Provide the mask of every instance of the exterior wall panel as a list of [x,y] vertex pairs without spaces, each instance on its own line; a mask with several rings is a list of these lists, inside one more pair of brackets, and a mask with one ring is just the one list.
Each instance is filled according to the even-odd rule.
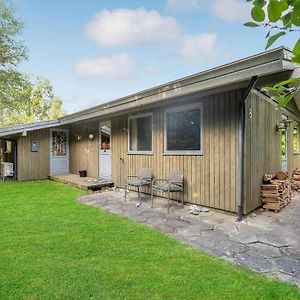
[[[22,181],[31,180],[46,179],[49,174],[49,153],[50,149],[49,142],[49,129],[43,129],[39,130],[28,132],[26,137],[20,136],[17,140],[17,178]],[[38,141],[38,152],[31,152],[31,141],[35,140]]]
[[[244,187],[245,185],[245,202],[244,213],[248,213],[261,205],[261,187],[263,175],[267,173],[276,174],[281,168],[281,133],[277,130],[277,126],[282,120],[283,111],[276,108],[276,104],[272,102],[264,96],[256,92],[252,92],[249,96],[246,102],[246,128],[245,161],[246,165]],[[292,135],[293,127],[297,123],[293,114],[288,114],[288,119],[294,119],[293,123],[287,127],[288,135],[288,142],[287,146],[288,156],[288,173],[291,174],[296,167],[300,168],[300,156],[293,153]],[[293,107],[292,103],[288,106]]]
[[127,175],[135,175],[140,167],[151,167],[156,178],[165,178],[170,170],[183,170],[185,181],[184,195],[178,193],[174,194],[174,199],[180,200],[183,196],[184,201],[235,212],[236,208],[237,162],[238,131],[237,128],[237,104],[241,97],[241,90],[234,91],[200,98],[191,102],[203,102],[203,155],[164,155],[164,111],[170,107],[170,105],[160,106],[151,110],[153,113],[153,155],[128,154],[128,130],[127,119],[129,115],[125,115],[112,118],[112,172],[115,185],[123,188],[125,184],[125,179]]
[[[69,126],[70,157],[70,173],[77,174],[79,170],[87,170],[87,176],[98,178],[98,164],[99,156],[98,152],[99,142],[99,122],[95,121],[90,122],[73,124]],[[89,140],[89,134],[93,134],[94,138]]]

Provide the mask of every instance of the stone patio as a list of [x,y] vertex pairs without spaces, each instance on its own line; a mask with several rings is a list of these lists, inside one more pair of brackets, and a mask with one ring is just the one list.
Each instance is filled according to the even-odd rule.
[[296,195],[290,204],[279,213],[268,212],[261,210],[248,216],[241,222],[236,222],[236,216],[212,210],[208,212],[201,212],[197,215],[190,215],[189,210],[190,205],[183,206],[175,201],[171,201],[170,214],[167,215],[166,200],[161,198],[154,198],[154,209],[151,209],[149,196],[143,195],[141,207],[137,207],[137,193],[129,192],[127,202],[124,202],[124,190],[115,189],[79,197],[80,202],[98,207],[113,213],[125,216],[137,222],[152,226],[177,239],[209,253],[226,259],[257,272],[263,273],[300,286],[300,195]]

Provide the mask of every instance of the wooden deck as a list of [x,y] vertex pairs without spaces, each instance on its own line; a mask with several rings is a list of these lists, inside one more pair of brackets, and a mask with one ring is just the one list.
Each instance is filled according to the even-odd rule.
[[98,190],[104,187],[110,187],[114,185],[113,181],[104,179],[99,179],[87,177],[80,177],[79,175],[73,174],[68,174],[66,175],[51,175],[50,174],[49,179],[67,184],[81,189],[88,190]]

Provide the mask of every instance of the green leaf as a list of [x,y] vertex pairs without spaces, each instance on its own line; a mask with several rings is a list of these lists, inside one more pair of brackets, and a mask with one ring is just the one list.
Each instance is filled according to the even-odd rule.
[[282,14],[282,7],[280,2],[277,2],[277,0],[270,0],[269,4],[267,8],[269,20],[272,22],[277,22],[280,18]]
[[271,36],[270,38],[269,36],[269,38],[266,45],[265,49],[268,49],[277,39],[286,34],[285,32],[280,32],[276,34]]
[[279,94],[285,91],[285,88],[279,87],[280,88],[270,87],[265,87],[261,90],[268,92],[273,92]]
[[265,38],[269,38],[270,36],[271,31],[272,30],[268,31],[267,36],[266,34]]
[[248,22],[243,24],[245,25],[243,26],[252,27],[259,27],[260,25],[254,22]]
[[296,63],[300,64],[300,54],[296,54],[298,55],[295,55],[292,59],[293,62]]
[[292,99],[293,97],[293,93],[289,94],[284,97],[275,97],[279,99],[274,99],[278,101],[278,107],[283,107],[287,105]]
[[264,21],[265,17],[265,13],[263,9],[257,5],[253,7],[251,11],[251,15],[254,21],[260,22]]
[[296,0],[294,4],[294,7],[292,11],[291,19],[292,23],[296,26],[300,26],[300,0]]
[[288,26],[290,27],[292,25],[291,20],[291,12],[288,13],[283,16],[282,17],[281,19],[284,26],[284,27],[288,27]]
[[286,0],[281,0],[280,3],[282,12],[288,9],[289,7],[289,5]]
[[287,80],[280,82],[275,85],[274,84],[274,88],[276,88],[287,85],[288,84],[296,83],[300,82],[300,78],[296,77],[292,77],[294,78],[291,78]]
[[293,52],[295,56],[299,54],[300,54],[300,40],[299,38],[295,45],[293,49]]
[[254,6],[258,6],[262,8],[263,7],[266,5],[266,1],[264,0],[254,0],[253,2]]

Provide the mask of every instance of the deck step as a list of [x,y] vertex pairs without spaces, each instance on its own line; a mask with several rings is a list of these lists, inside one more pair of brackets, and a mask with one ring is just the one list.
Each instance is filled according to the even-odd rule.
[[104,187],[112,187],[114,184],[114,182],[110,180],[104,179],[100,179],[88,177],[80,177],[79,175],[73,174],[68,174],[64,175],[49,175],[49,179],[55,181],[67,184],[84,190],[99,190]]

